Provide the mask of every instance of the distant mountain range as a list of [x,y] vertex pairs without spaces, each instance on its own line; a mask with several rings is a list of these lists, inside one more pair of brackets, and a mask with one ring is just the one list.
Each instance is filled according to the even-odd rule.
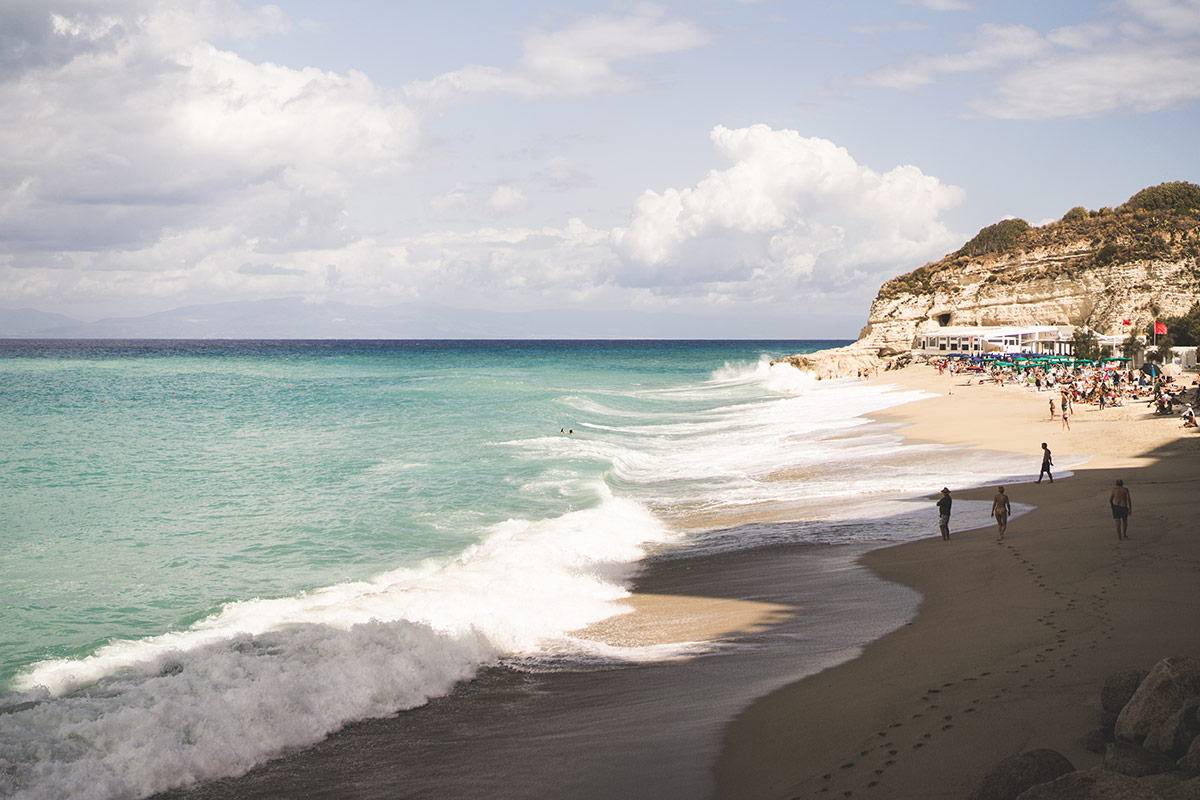
[[[188,306],[144,316],[113,318],[84,322],[67,316],[28,309],[0,309],[0,338],[99,339],[350,339],[641,338],[746,338],[731,322],[726,328],[720,315],[671,315],[630,312],[563,310],[519,312],[480,311],[413,305],[400,305],[378,308],[333,302],[309,303],[295,297],[262,301],[243,301]],[[762,338],[801,338],[791,330],[791,320],[779,319],[773,326],[779,333],[763,330]]]

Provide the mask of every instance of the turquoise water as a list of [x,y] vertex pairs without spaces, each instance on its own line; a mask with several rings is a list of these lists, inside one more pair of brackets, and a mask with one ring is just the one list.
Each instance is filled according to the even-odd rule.
[[490,526],[514,515],[543,519],[596,502],[589,484],[609,467],[602,459],[566,452],[542,459],[524,458],[502,445],[587,424],[572,400],[600,396],[619,408],[684,414],[704,409],[705,401],[663,401],[653,391],[703,380],[730,359],[753,364],[761,353],[781,355],[811,343],[319,343],[224,343],[6,345],[0,368],[3,405],[0,438],[7,443],[0,483],[5,498],[0,524],[9,542],[0,555],[0,602],[13,612],[0,620],[0,683],[38,659],[84,656],[111,638],[141,637],[188,625],[230,600],[291,595],[302,590],[369,577],[397,565],[460,551]]
[[[3,440],[0,575],[0,796],[125,798],[245,770],[289,748],[310,744],[347,723],[418,706],[489,664],[506,659],[655,659],[668,654],[652,648],[613,648],[573,638],[571,632],[615,613],[637,564],[649,554],[694,546],[745,547],[782,535],[828,541],[880,535],[862,525],[820,517],[819,507],[845,516],[862,499],[941,486],[944,463],[923,464],[892,435],[866,424],[865,414],[918,396],[852,380],[820,382],[771,358],[837,344],[824,342],[0,342],[0,436]],[[787,504],[812,525],[778,529],[734,528],[710,537],[705,525],[771,504]],[[890,525],[893,538],[915,535]]]

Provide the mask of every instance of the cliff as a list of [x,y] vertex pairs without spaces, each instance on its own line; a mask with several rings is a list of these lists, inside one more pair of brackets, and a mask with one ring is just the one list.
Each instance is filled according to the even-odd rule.
[[871,364],[888,366],[887,360],[909,351],[917,335],[948,325],[1084,325],[1102,336],[1130,331],[1121,321],[1131,319],[1134,330],[1143,331],[1152,320],[1185,314],[1200,298],[1200,187],[1179,182],[1143,190],[1118,209],[1073,209],[1059,221],[1035,228],[1020,220],[1007,220],[984,229],[960,250],[885,283],[878,292],[857,342],[845,348],[784,360],[823,376],[850,374]]

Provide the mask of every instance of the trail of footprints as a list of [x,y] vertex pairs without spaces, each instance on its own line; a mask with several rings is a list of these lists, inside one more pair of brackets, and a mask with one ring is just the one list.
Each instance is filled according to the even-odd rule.
[[[943,708],[943,695],[956,687],[956,682],[948,682],[926,690],[918,699],[913,713],[906,719],[894,721],[883,730],[877,731],[858,753],[841,764],[839,769],[821,775],[812,797],[835,797],[872,796],[871,792],[881,786],[888,770],[896,765],[907,752],[919,751],[938,735],[951,731],[958,719],[966,718],[986,703],[1002,699],[1011,689],[1003,687],[988,695],[985,688],[992,670],[962,679],[961,685],[977,684],[977,692],[955,691],[955,696],[976,694],[969,702],[956,704],[954,709]],[[1019,685],[1019,689],[1029,689],[1038,681],[1053,681],[1064,670],[1070,670],[1081,652],[1074,647],[1068,648],[1067,635],[1070,631],[1060,617],[1077,609],[1079,601],[1052,587],[1034,565],[1010,544],[1004,542],[1003,547],[1023,566],[1034,585],[1062,602],[1061,607],[1046,613],[1036,621],[1050,630],[1054,639],[1018,666],[1006,671],[1009,675],[1025,675],[1027,679]],[[1113,625],[1109,605],[1109,589],[1105,587],[1088,602],[1087,610],[1099,623],[1095,637],[1087,645],[1087,649],[1096,649],[1113,636]],[[1120,577],[1119,567],[1113,566],[1108,575],[1109,586],[1116,586]]]

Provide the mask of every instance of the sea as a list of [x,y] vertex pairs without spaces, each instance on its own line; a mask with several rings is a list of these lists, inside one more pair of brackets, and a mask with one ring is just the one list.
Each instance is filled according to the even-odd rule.
[[[824,547],[877,546],[938,534],[930,497],[944,485],[962,487],[1004,480],[1029,466],[935,445],[908,443],[871,414],[924,396],[877,380],[821,380],[773,359],[842,344],[829,341],[8,341],[0,346],[0,798],[108,800],[137,798],[241,774],[364,720],[404,716],[498,666],[530,674],[723,656],[710,642],[606,645],[579,632],[626,610],[621,602],[644,565],[786,546],[805,547],[816,565]],[[986,523],[986,508],[956,504],[956,524]]]

